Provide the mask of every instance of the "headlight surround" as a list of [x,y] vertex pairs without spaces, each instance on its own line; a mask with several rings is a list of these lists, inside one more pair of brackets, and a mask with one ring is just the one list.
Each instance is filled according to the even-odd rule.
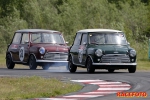
[[129,52],[131,57],[135,57],[136,55],[136,51],[134,50],[130,50],[130,52]]
[[44,54],[45,52],[45,48],[43,47],[42,46],[39,50],[40,54]]
[[95,52],[95,55],[99,57],[102,56],[102,50],[101,49],[97,49]]

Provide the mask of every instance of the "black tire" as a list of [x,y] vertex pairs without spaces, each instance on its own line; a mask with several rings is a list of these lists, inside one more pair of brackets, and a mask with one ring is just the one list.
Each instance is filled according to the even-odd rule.
[[92,64],[92,62],[91,58],[88,58],[86,64],[88,74],[89,73],[94,73],[95,72],[95,68]]
[[110,73],[112,73],[116,70],[114,69],[108,69],[109,74]]
[[71,73],[72,73],[76,72],[77,68],[77,66],[72,63],[72,57],[69,57],[68,68]]
[[29,59],[29,68],[32,69],[36,69],[37,67],[37,65],[35,57],[32,55],[31,55]]
[[128,69],[129,73],[135,73],[136,71],[136,66],[130,66]]
[[7,54],[6,59],[6,65],[8,69],[13,69],[15,65],[15,63],[13,62],[10,54]]

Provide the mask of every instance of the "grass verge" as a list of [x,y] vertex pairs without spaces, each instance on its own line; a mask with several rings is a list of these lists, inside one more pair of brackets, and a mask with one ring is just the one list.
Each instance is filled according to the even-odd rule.
[[52,97],[65,94],[72,92],[73,92],[77,91],[83,87],[79,85],[69,82],[62,82],[57,79],[48,78],[44,78],[36,76],[31,76],[33,77],[23,77],[19,78],[11,77],[0,77],[0,100],[17,100],[24,99],[45,97]]

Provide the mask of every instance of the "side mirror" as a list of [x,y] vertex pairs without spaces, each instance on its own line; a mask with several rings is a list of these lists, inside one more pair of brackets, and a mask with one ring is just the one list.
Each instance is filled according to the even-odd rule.
[[88,43],[84,42],[83,41],[83,45],[86,45]]
[[129,44],[131,43],[127,42],[128,45],[131,45]]
[[66,41],[65,43],[67,44],[70,43]]
[[24,41],[25,45],[26,44],[30,42],[27,40]]

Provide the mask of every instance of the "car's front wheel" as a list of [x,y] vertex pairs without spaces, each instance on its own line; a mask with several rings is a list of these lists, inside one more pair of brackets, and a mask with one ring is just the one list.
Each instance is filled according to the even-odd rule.
[[88,58],[86,64],[88,74],[89,73],[94,73],[95,72],[95,68],[92,64],[92,62],[91,58]]
[[31,55],[29,59],[29,68],[32,69],[36,69],[37,67],[37,65],[35,57],[32,55]]
[[136,69],[136,66],[130,66],[128,69],[129,73],[135,73]]
[[12,60],[12,58],[10,54],[7,54],[6,59],[6,65],[8,69],[13,69],[15,65],[15,64]]
[[76,72],[77,68],[77,66],[73,64],[72,59],[72,57],[69,57],[68,68],[71,73],[72,73]]

